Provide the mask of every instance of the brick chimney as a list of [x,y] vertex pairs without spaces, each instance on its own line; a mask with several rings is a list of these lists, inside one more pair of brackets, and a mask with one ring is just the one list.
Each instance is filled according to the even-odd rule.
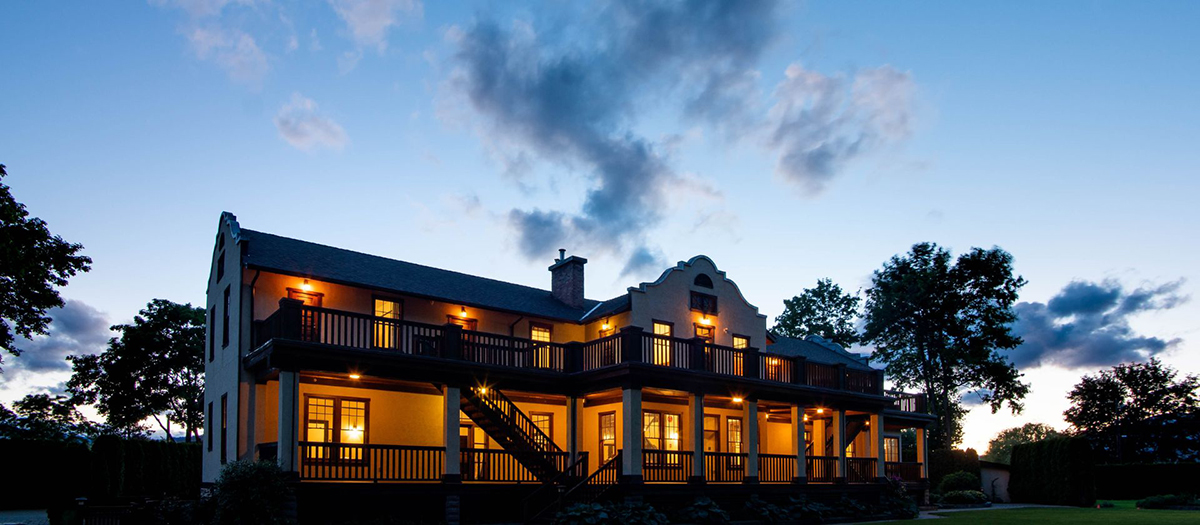
[[556,299],[573,308],[580,309],[584,307],[584,265],[588,262],[585,258],[574,256],[566,257],[564,249],[559,249],[559,256],[549,268],[552,275],[552,294]]

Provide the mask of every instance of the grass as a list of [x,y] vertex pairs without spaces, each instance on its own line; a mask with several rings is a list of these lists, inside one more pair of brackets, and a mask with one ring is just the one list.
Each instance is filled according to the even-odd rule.
[[1032,508],[934,513],[944,518],[932,523],[940,525],[952,525],[958,523],[976,525],[1016,523],[1067,524],[1085,523],[1130,525],[1137,524],[1200,524],[1200,511],[1162,510],[1140,510],[1136,508],[1136,501],[1129,501],[1112,501],[1114,508]]

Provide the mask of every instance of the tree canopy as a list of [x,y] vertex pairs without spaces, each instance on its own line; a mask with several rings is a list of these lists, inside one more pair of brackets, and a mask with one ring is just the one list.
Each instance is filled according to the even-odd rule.
[[1013,307],[1025,279],[1013,275],[1012,256],[1000,248],[985,249],[975,248],[952,261],[950,252],[932,243],[919,243],[907,254],[894,256],[875,272],[867,295],[863,342],[874,346],[873,359],[886,364],[887,376],[900,388],[917,388],[926,393],[938,423],[929,436],[931,447],[948,449],[961,439],[961,429],[957,423],[966,411],[960,404],[965,393],[977,395],[996,412],[1006,403],[1015,414],[1023,408],[1021,402],[1030,387],[1020,380],[1021,375],[1002,352],[1016,347],[1023,341],[1010,331],[1016,317]]
[[101,354],[70,357],[74,373],[66,385],[78,403],[94,404],[113,429],[123,434],[142,432],[142,421],[151,417],[169,437],[171,421],[184,426],[185,439],[199,438],[199,430],[203,425],[203,365],[205,330],[205,309],[155,298],[134,319],[133,324],[113,326],[121,337],[111,339],[107,349]]
[[79,441],[97,436],[105,431],[105,427],[87,420],[78,410],[75,405],[68,396],[40,393],[27,395],[23,398],[13,403],[13,411],[0,404],[0,438],[60,441]]
[[1196,429],[1200,413],[1200,377],[1189,375],[1179,378],[1178,371],[1153,357],[1149,362],[1120,364],[1095,375],[1085,375],[1067,396],[1073,405],[1063,413],[1074,432],[1091,437],[1095,447],[1110,460],[1173,461],[1200,458],[1200,444]]
[[1016,445],[1036,442],[1053,437],[1057,437],[1062,434],[1049,425],[1038,423],[1026,423],[1025,425],[1004,430],[997,434],[990,442],[986,453],[981,459],[994,462],[1008,464],[1010,463],[1012,450]]
[[[25,205],[16,201],[8,186],[0,183],[0,350],[0,363],[4,352],[17,356],[22,352],[15,345],[15,337],[32,338],[34,334],[45,335],[51,318],[46,315],[47,310],[65,305],[56,288],[67,285],[69,277],[90,270],[91,258],[78,254],[83,248],[81,244],[67,242],[50,232],[45,222],[38,218],[30,217]],[[0,164],[0,181],[7,175],[4,165]]]
[[785,309],[777,318],[773,331],[786,337],[803,338],[809,335],[816,335],[847,348],[859,341],[859,336],[853,322],[858,315],[860,297],[846,293],[828,278],[819,279],[815,287],[806,289],[799,295],[784,301]]

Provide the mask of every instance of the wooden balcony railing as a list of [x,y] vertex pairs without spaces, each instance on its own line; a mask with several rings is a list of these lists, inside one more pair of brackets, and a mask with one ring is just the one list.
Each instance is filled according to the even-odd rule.
[[759,478],[760,482],[788,482],[792,481],[796,474],[796,455],[766,454],[759,453]]
[[870,483],[875,481],[877,477],[877,460],[874,458],[846,458],[846,481],[852,483]]
[[570,454],[565,452],[513,452],[497,449],[485,449],[471,448],[461,450],[461,472],[463,481],[523,483],[536,483],[541,482],[536,475],[522,464],[519,454],[537,454],[551,461],[559,472],[565,471],[570,464]]
[[748,455],[743,453],[704,452],[705,468],[705,479],[710,482],[741,482],[745,479],[746,464]]
[[[278,338],[333,346],[392,351],[404,354],[461,360],[490,365],[557,372],[580,372],[633,362],[776,382],[884,396],[882,373],[808,361],[804,357],[764,353],[755,348],[740,349],[708,343],[700,339],[685,339],[646,333],[638,328],[630,327],[610,336],[584,343],[554,343],[461,329],[456,325],[435,325],[303,305],[298,301],[282,299],[278,310],[262,321],[255,321],[254,339],[257,346]],[[924,395],[888,392],[896,409],[909,412],[926,412]]]
[[806,456],[807,481],[812,482],[834,482],[836,477],[838,458],[831,456]]
[[302,480],[352,480],[377,482],[382,481],[438,481],[441,477],[445,452],[443,447],[389,445],[298,442],[300,462],[299,475]]
[[643,450],[643,480],[647,482],[686,482],[692,471],[692,452],[688,451]]
[[922,463],[916,462],[885,462],[885,472],[888,477],[897,477],[908,482],[914,482],[919,481],[923,478]]

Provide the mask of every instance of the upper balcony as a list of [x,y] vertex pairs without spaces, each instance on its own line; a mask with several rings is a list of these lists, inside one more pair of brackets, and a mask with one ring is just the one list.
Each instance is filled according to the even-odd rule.
[[255,321],[254,344],[257,348],[273,340],[292,341],[349,348],[394,351],[402,354],[460,360],[488,365],[564,373],[584,372],[627,363],[643,363],[666,367],[832,390],[892,397],[894,410],[922,413],[926,412],[925,395],[884,390],[882,372],[853,369],[844,365],[813,362],[801,356],[788,356],[761,352],[755,348],[736,348],[708,343],[701,338],[686,339],[650,334],[637,327],[627,327],[614,335],[586,342],[554,343],[463,329],[455,324],[439,325],[379,317],[358,313],[304,305],[298,301],[282,299],[278,310],[262,321]]

